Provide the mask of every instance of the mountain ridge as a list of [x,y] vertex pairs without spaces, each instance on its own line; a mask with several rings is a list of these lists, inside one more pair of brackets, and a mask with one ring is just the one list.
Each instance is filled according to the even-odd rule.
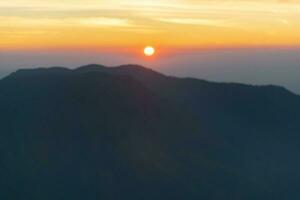
[[7,78],[11,76],[34,75],[39,75],[45,73],[59,74],[60,73],[78,72],[82,73],[91,72],[98,72],[114,74],[115,73],[121,75],[132,75],[132,73],[150,73],[155,76],[158,76],[178,79],[193,82],[193,81],[212,84],[221,84],[231,86],[240,86],[257,88],[272,89],[281,90],[282,92],[286,92],[300,97],[298,94],[292,92],[285,87],[271,84],[261,85],[246,84],[242,83],[230,82],[217,82],[200,79],[196,78],[188,77],[180,78],[173,76],[167,76],[161,73],[154,71],[153,69],[147,68],[137,64],[129,64],[109,67],[104,65],[98,64],[88,64],[72,69],[60,66],[51,67],[43,68],[45,67],[26,69],[20,69],[3,78],[3,79]]

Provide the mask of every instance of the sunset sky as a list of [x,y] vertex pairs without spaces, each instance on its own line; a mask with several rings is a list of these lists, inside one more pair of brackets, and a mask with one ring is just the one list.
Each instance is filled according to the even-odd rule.
[[300,45],[300,0],[294,0],[235,0],[229,1],[223,0],[122,0],[12,0],[0,2],[0,46],[1,50],[22,49],[57,48],[96,48],[115,47],[132,48],[141,47],[149,44],[159,47],[192,47],[257,46]]
[[[184,77],[188,76],[215,81],[236,82],[256,84],[274,84],[284,86],[300,94],[300,84],[299,80],[300,68],[300,0],[131,0],[10,0],[0,2],[0,78],[20,68],[28,68],[58,66],[75,67],[90,63],[97,63],[112,66],[130,63],[140,64],[166,74]],[[144,47],[149,45],[155,47],[156,53],[150,58],[146,58],[143,53]]]

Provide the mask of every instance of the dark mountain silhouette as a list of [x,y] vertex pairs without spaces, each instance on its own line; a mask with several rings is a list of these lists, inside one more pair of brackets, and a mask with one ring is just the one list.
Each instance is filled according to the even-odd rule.
[[281,87],[273,86],[253,86],[231,83],[217,83],[188,78],[182,79],[163,75],[152,70],[135,65],[127,65],[111,68],[99,65],[89,65],[72,70],[60,67],[20,70],[0,81],[0,199],[60,200],[73,199],[105,199],[109,200],[126,199],[134,200],[171,199],[222,199],[269,200],[299,199],[300,162],[298,156],[300,149],[300,97]]

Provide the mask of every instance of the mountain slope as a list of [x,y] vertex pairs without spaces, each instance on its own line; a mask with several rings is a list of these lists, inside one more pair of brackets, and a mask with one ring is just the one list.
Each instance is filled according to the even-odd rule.
[[46,69],[20,70],[0,81],[0,119],[1,123],[0,146],[0,171],[1,175],[0,186],[3,190],[0,195],[1,199],[150,199],[296,199],[300,197],[296,188],[300,179],[298,171],[300,164],[297,158],[299,150],[299,141],[300,97],[280,87],[274,86],[252,86],[237,84],[214,83],[195,79],[182,79],[166,76],[140,66],[128,65],[113,68],[97,65],[87,65],[74,70],[58,67]]

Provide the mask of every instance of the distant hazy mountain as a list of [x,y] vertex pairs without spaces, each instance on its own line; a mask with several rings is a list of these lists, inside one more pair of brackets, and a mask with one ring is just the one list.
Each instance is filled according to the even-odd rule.
[[97,65],[87,65],[74,70],[58,67],[46,69],[19,70],[0,81],[0,199],[43,200],[92,200],[96,199],[111,200],[195,199],[218,200],[266,200],[299,199],[300,167],[299,153],[300,149],[300,97],[281,87],[273,86],[254,86],[226,83],[216,83],[189,78],[183,79],[166,76],[141,66],[127,65],[113,68]]

